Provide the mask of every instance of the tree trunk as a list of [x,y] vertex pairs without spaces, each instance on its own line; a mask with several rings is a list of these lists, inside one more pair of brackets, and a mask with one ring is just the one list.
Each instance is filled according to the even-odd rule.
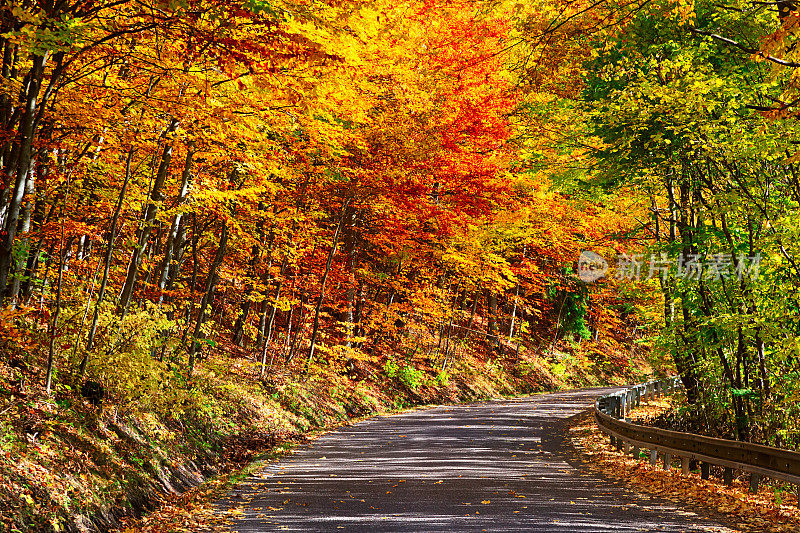
[[486,293],[488,309],[488,335],[490,342],[497,343],[499,339],[497,332],[497,295],[487,288]]
[[34,55],[32,67],[28,75],[24,115],[22,116],[18,132],[19,143],[16,151],[18,157],[10,157],[16,161],[6,161],[6,175],[15,175],[16,181],[7,203],[5,221],[0,241],[0,298],[4,298],[7,294],[8,289],[7,285],[13,258],[13,246],[18,227],[20,213],[28,175],[31,171],[32,151],[38,100],[44,73],[45,65],[50,52],[40,55]]
[[509,335],[508,339],[510,344],[512,341],[513,336],[517,310],[519,293],[519,284],[518,282],[516,289],[514,302],[511,320],[509,328]]
[[84,376],[90,352],[93,348],[99,318],[100,310],[106,292],[110,270],[111,260],[113,253],[114,242],[124,199],[131,176],[131,166],[133,155],[133,148],[130,148],[126,158],[124,179],[112,217],[108,234],[108,241],[105,249],[103,274],[96,301],[93,312],[93,317],[88,336],[85,354],[80,364],[79,371],[80,375]]
[[[24,279],[21,288],[21,302],[27,302],[33,293],[35,275],[38,268],[39,260],[45,238],[43,233],[39,238],[35,247],[31,249],[28,255]],[[53,204],[45,215],[44,201],[41,199],[34,204],[33,223],[33,231],[40,231],[49,221],[55,210],[56,204]]]
[[447,330],[447,337],[444,350],[444,357],[442,366],[442,370],[446,369],[448,361],[448,355],[450,344],[450,340],[452,332],[454,319],[458,301],[458,294],[460,285],[460,281],[459,279],[454,295],[453,299],[453,303],[451,307],[450,312],[449,322]]
[[315,345],[318,333],[319,323],[319,315],[325,294],[325,287],[332,263],[332,260],[336,250],[340,233],[345,219],[345,215],[351,199],[347,199],[344,204],[339,222],[337,225],[334,235],[333,243],[328,255],[326,266],[321,283],[319,296],[315,308],[312,329],[312,334],[310,342],[309,355],[306,364],[307,369],[313,360]]
[[[365,300],[364,289],[364,281],[359,281],[358,285],[357,298],[354,317],[355,326],[354,335],[357,337],[364,337],[364,328],[362,320],[363,318],[363,312]],[[364,342],[360,341],[356,343],[356,348],[360,348]]]
[[[252,306],[252,302],[250,297],[253,291],[253,283],[248,279],[245,290],[244,299],[240,313],[235,322],[233,329],[233,335],[232,340],[235,345],[239,346],[243,346],[244,326],[249,316],[250,310]],[[257,266],[260,260],[261,251],[259,245],[263,238],[263,219],[257,225],[258,242],[252,246],[251,253],[251,257],[246,275],[250,278],[255,277]],[[269,281],[272,257],[272,250],[275,232],[271,231],[269,240],[268,251],[268,258],[266,270],[267,281],[266,286],[269,287]],[[259,212],[265,208],[263,203],[259,203]],[[260,323],[264,323],[264,315],[261,316]],[[263,332],[259,330],[259,336],[263,338]]]
[[61,310],[62,290],[63,275],[64,269],[63,265],[64,259],[64,235],[63,214],[62,220],[59,256],[60,258],[57,266],[58,270],[58,276],[56,294],[55,311],[54,311],[49,333],[49,344],[46,375],[46,391],[48,395],[52,392],[52,379],[54,370],[55,350],[55,344]]
[[[277,308],[276,304],[273,304],[266,307],[271,309],[269,319],[266,325],[265,333],[261,357],[261,369],[260,374],[263,378],[266,367],[266,358],[272,335]],[[275,298],[276,302],[280,295],[284,281],[285,272],[288,265],[288,260],[289,254],[286,253],[282,261],[279,274],[280,278],[276,289]],[[274,359],[274,352],[269,365],[272,366]],[[267,301],[265,299],[265,306]]]
[[470,318],[468,319],[467,329],[471,329],[474,323],[474,319],[479,299],[479,292],[476,292],[473,296],[473,304],[471,308]]
[[30,243],[27,235],[30,231],[31,227],[31,217],[35,201],[35,172],[31,171],[27,173],[24,196],[27,200],[24,205],[21,212],[21,220],[19,230],[22,235],[20,242],[21,252],[20,257],[14,268],[14,275],[11,287],[9,293],[12,305],[16,305],[20,290],[23,274],[28,261]]
[[[179,244],[183,213],[179,211],[174,217],[169,230],[165,244],[164,251],[164,256],[159,269],[160,273],[158,283],[159,292],[163,293],[169,277],[170,271],[173,266],[173,257],[178,244]],[[181,178],[181,185],[176,203],[179,210],[186,202],[191,181],[191,174],[192,160],[194,153],[194,142],[190,142],[187,148],[187,153]],[[163,302],[163,294],[159,294],[159,303]]]
[[348,283],[346,293],[346,300],[345,333],[346,337],[345,344],[348,348],[352,347],[351,339],[354,334],[355,313],[356,301],[356,279],[355,275],[356,265],[356,237],[355,230],[357,215],[357,211],[351,208],[345,216],[346,223],[343,228],[343,240],[345,245],[346,263],[346,269],[348,277]]
[[[163,199],[162,191],[168,173],[168,169],[171,162],[173,146],[171,141],[167,139],[161,155],[159,166],[152,188],[149,202],[146,209],[143,223],[138,232],[137,241],[134,245],[128,268],[127,274],[118,305],[118,310],[122,319],[126,314],[131,300],[138,275],[139,266],[149,240],[152,227],[159,209],[159,205]],[[165,138],[177,128],[178,123],[176,119],[172,119],[165,133]]]
[[219,245],[214,260],[209,268],[204,295],[198,312],[192,337],[189,341],[190,342],[189,355],[189,362],[187,374],[190,379],[193,373],[196,355],[199,348],[198,340],[205,317],[205,310],[211,303],[216,285],[218,281],[218,270],[224,259],[227,249],[228,234],[227,223],[223,225]]

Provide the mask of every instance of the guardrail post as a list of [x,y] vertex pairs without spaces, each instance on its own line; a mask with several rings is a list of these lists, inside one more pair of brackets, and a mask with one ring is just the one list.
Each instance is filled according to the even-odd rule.
[[663,469],[666,470],[670,470],[671,466],[672,454],[666,451],[663,455]]
[[657,398],[661,396],[661,383],[657,381],[654,385],[655,391],[655,397]]
[[710,473],[710,464],[702,461],[701,466],[701,479],[705,480],[709,479]]
[[638,460],[640,456],[640,450],[639,446],[634,445],[633,447],[632,454],[634,458]]
[[631,408],[631,395],[630,390],[626,390],[624,394],[624,403],[625,407],[623,415],[623,419],[627,419],[629,415]]
[[758,492],[758,488],[761,480],[761,475],[756,473],[752,473],[750,477],[750,486],[749,488],[751,493],[755,493]]
[[623,442],[623,452],[624,454],[628,454],[629,452],[630,446],[628,442],[624,441]]
[[725,467],[723,473],[723,480],[724,484],[729,486],[732,484],[733,478],[733,469],[729,467]]
[[691,458],[682,456],[681,459],[681,470],[683,475],[688,475],[689,473],[690,459]]
[[657,464],[658,453],[656,449],[651,449],[650,452],[650,464],[654,466]]

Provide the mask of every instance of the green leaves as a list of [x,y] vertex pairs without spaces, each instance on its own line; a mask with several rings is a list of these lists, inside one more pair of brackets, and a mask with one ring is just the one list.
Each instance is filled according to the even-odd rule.
[[753,401],[757,401],[761,399],[761,396],[760,392],[749,388],[744,389],[740,389],[732,388],[731,391],[732,395],[736,398],[745,399]]

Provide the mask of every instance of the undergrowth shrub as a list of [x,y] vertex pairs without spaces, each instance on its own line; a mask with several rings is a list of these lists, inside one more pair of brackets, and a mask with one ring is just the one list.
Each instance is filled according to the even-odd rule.
[[396,379],[410,390],[415,391],[419,389],[424,384],[425,375],[424,371],[418,370],[414,366],[407,364],[401,365],[391,359],[387,359],[383,369],[388,378]]

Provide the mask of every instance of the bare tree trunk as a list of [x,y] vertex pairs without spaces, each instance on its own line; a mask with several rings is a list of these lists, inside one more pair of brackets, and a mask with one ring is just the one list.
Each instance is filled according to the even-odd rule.
[[[38,268],[40,255],[45,238],[42,234],[38,240],[36,246],[31,249],[28,255],[24,279],[20,290],[22,294],[21,301],[26,302],[30,299],[34,286],[35,275]],[[33,227],[34,231],[40,230],[49,220],[55,209],[55,204],[50,208],[49,213],[45,217],[44,208],[44,201],[41,199],[34,204],[33,223]]]
[[453,303],[451,307],[448,327],[447,330],[447,336],[444,351],[444,357],[442,365],[442,370],[446,369],[448,361],[448,357],[450,342],[458,299],[458,294],[461,280],[459,280],[455,289],[454,294]]
[[62,222],[59,255],[60,259],[57,266],[58,270],[58,275],[55,308],[50,326],[49,337],[49,344],[46,377],[46,391],[48,395],[52,392],[52,380],[54,368],[55,350],[55,342],[61,310],[62,290],[62,286],[64,267],[64,226],[62,217]]
[[103,260],[104,264],[103,275],[98,293],[97,300],[94,307],[92,321],[88,336],[85,354],[81,361],[79,369],[79,375],[84,376],[89,357],[89,353],[93,348],[99,317],[100,309],[106,293],[115,238],[120,215],[124,199],[131,175],[131,166],[134,150],[130,147],[126,158],[124,179],[113,214],[108,234],[108,239]]
[[227,249],[228,233],[227,224],[223,224],[219,245],[214,260],[209,268],[204,295],[198,312],[192,337],[190,340],[189,357],[189,365],[187,373],[188,377],[192,377],[196,355],[199,345],[197,341],[200,335],[202,326],[205,318],[205,311],[212,301],[215,288],[218,281],[218,270],[224,259]]
[[297,352],[297,346],[300,338],[300,334],[303,330],[302,323],[304,318],[305,304],[307,300],[304,291],[301,291],[300,303],[299,307],[299,312],[297,320],[297,324],[291,344],[287,358],[287,364],[291,362]]
[[309,355],[306,364],[306,369],[312,363],[314,354],[316,339],[318,334],[319,320],[319,315],[325,294],[325,287],[332,263],[332,260],[336,250],[340,233],[350,201],[348,198],[343,205],[341,217],[335,231],[334,236],[333,243],[328,255],[326,266],[321,282],[320,293],[315,308],[312,330],[312,334],[310,342]]
[[761,384],[762,394],[762,401],[766,401],[769,397],[771,393],[769,378],[766,370],[764,348],[764,343],[760,333],[760,327],[756,332],[755,336],[756,350]]
[[[242,346],[244,337],[244,325],[246,324],[252,305],[251,295],[254,288],[252,282],[248,279],[246,286],[243,303],[240,313],[235,322],[233,329],[233,335],[232,340],[235,345]],[[247,273],[248,278],[256,277],[257,270],[257,266],[260,260],[261,253],[259,244],[263,238],[263,221],[260,221],[257,227],[258,238],[258,243],[253,245],[251,251],[251,257],[248,268]],[[269,240],[268,251],[268,258],[266,270],[267,278],[266,286],[269,287],[269,281],[272,257],[272,250],[275,232],[271,231]],[[259,202],[259,211],[264,210],[264,204]],[[263,314],[261,319],[261,323],[265,320]]]
[[[261,371],[260,373],[263,378],[266,366],[266,358],[272,335],[273,329],[277,308],[278,307],[272,304],[269,320],[267,325],[266,334],[263,345],[261,361]],[[279,298],[283,283],[281,278],[276,290],[275,299]],[[273,353],[269,364],[270,368],[274,362],[274,352]]]
[[345,217],[346,223],[343,228],[343,239],[345,244],[346,264],[346,268],[348,276],[348,284],[346,292],[346,317],[345,315],[346,339],[345,344],[348,348],[352,347],[351,339],[354,333],[355,312],[356,302],[356,280],[355,276],[356,264],[356,240],[355,229],[357,214],[357,210],[349,210]]
[[261,301],[261,306],[259,312],[259,323],[256,341],[256,346],[261,346],[265,337],[266,329],[266,325],[269,306],[266,299]]
[[517,308],[518,304],[519,290],[519,282],[516,288],[515,297],[512,314],[509,330],[509,343],[513,342],[512,341],[514,330],[516,315]]
[[21,285],[24,268],[27,264],[27,260],[30,244],[27,234],[31,231],[31,217],[35,200],[35,172],[31,171],[27,173],[25,188],[25,197],[27,200],[24,205],[21,212],[21,221],[19,229],[23,237],[19,243],[23,251],[14,268],[14,277],[9,295],[12,305],[16,305]]
[[7,286],[13,257],[13,246],[18,227],[19,217],[26,186],[28,175],[31,171],[32,152],[38,101],[44,74],[45,65],[49,55],[49,51],[42,55],[35,55],[32,59],[33,63],[27,79],[25,110],[18,131],[19,142],[17,153],[16,161],[6,161],[6,173],[10,176],[13,172],[16,177],[14,188],[9,197],[7,204],[5,222],[0,243],[0,298],[5,298],[8,290]]
[[[162,152],[158,170],[151,190],[150,201],[146,209],[143,223],[139,230],[137,242],[133,248],[124,285],[121,294],[118,309],[122,319],[126,315],[137,279],[142,256],[148,243],[152,227],[159,209],[159,205],[163,199],[162,191],[167,175],[169,166],[171,162],[173,146],[171,141],[167,140]],[[166,137],[177,128],[178,122],[173,117],[164,135]]]
[[[171,268],[173,265],[173,258],[175,251],[180,239],[180,233],[182,225],[182,219],[183,213],[179,211],[174,217],[167,237],[164,249],[164,256],[160,268],[160,273],[158,283],[159,292],[163,292],[167,284]],[[179,209],[186,203],[189,188],[191,181],[191,174],[192,160],[194,153],[194,142],[190,142],[187,148],[187,153],[181,178],[181,185],[177,200],[177,205]],[[159,296],[159,303],[163,302],[163,294]]]
[[[259,325],[256,343],[257,346],[261,346],[265,335],[267,318],[269,308],[268,301],[271,282],[271,266],[273,257],[274,239],[275,235],[274,231],[274,227],[271,227],[269,235],[267,249],[267,264],[262,276],[262,280],[266,289],[260,310]],[[247,317],[245,312],[249,313],[250,305],[243,307],[241,315],[237,319],[234,329],[234,342],[235,342],[239,331]],[[263,222],[260,221],[258,227],[259,242],[263,239]],[[256,270],[256,262],[251,262],[251,275],[255,276]],[[251,257],[255,260],[258,247],[254,245]],[[247,289],[247,294],[251,294],[253,287],[249,283]],[[266,208],[263,203],[259,203],[259,212]]]
[[[270,343],[276,315],[277,307],[274,303],[268,306],[271,310],[269,320],[266,326],[265,339],[263,344],[261,360],[261,370],[260,375],[263,377],[266,365],[266,357]],[[283,258],[279,273],[280,279],[276,289],[275,300],[279,299],[284,282],[285,273],[288,263],[289,253],[286,253]],[[274,359],[274,351],[269,365],[272,366]]]
[[[355,326],[354,335],[359,338],[364,336],[364,329],[362,321],[364,306],[364,282],[359,280],[357,295],[357,299],[354,317]],[[356,347],[361,348],[363,342],[360,341],[356,343]]]
[[474,323],[474,319],[479,299],[479,292],[476,292],[473,296],[473,303],[469,320],[467,325],[467,329],[471,329]]
[[486,293],[488,308],[488,336],[490,341],[494,343],[498,342],[497,327],[497,295],[487,288]]
[[293,312],[293,306],[290,307],[287,313],[287,329],[285,334],[284,345],[284,353],[285,351],[288,358],[288,349],[290,345],[290,339],[292,330]]

